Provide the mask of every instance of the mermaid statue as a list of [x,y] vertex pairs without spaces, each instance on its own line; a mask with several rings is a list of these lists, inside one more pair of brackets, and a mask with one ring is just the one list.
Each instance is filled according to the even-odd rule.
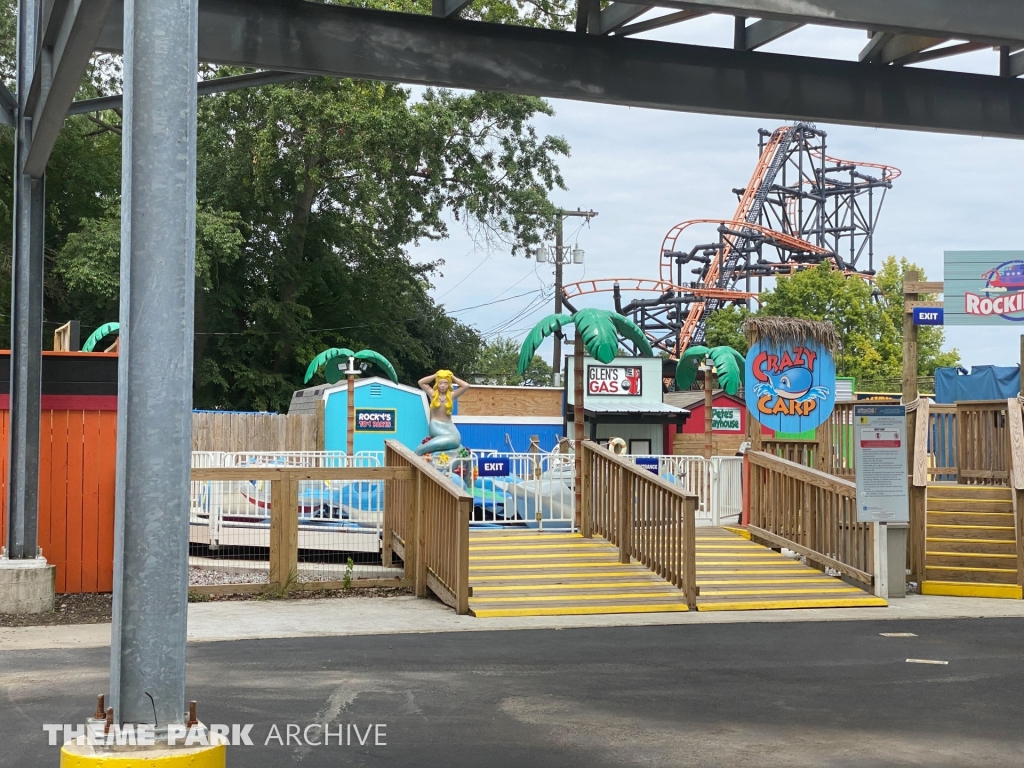
[[468,383],[458,378],[450,370],[440,370],[435,374],[429,375],[419,380],[419,385],[430,399],[429,439],[414,450],[417,455],[423,455],[441,451],[453,451],[461,447],[461,436],[451,417],[455,401],[471,387]]

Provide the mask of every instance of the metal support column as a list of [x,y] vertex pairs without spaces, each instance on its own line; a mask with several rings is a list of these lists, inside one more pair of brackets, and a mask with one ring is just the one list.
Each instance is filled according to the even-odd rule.
[[17,49],[17,95],[19,106],[16,118],[14,207],[12,265],[9,458],[6,540],[7,556],[13,560],[36,558],[38,545],[39,447],[41,386],[43,290],[44,179],[30,177],[22,172],[31,145],[32,131],[31,119],[24,116],[38,48],[39,26],[39,0],[20,0],[18,14]]
[[196,75],[198,59],[198,0],[126,0],[124,7],[124,91],[119,388],[111,693],[116,723],[153,723],[159,727],[184,722],[184,699],[193,349],[196,123]]

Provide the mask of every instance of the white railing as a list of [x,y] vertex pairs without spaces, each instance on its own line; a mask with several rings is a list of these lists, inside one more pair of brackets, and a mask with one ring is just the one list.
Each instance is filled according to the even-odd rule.
[[[472,527],[518,527],[566,530],[575,526],[574,454],[555,451],[550,453],[505,453],[493,451],[474,452],[467,458],[450,457],[446,466],[434,465],[453,482],[473,496]],[[384,502],[385,483],[373,481],[309,481],[300,481],[298,512],[301,529],[314,536],[324,550],[378,552]],[[252,532],[269,528],[270,483],[258,482],[192,482],[192,541],[215,546],[249,545],[270,534]],[[652,468],[656,460],[658,475],[698,498],[697,525],[715,525],[738,522],[741,508],[742,458],[735,457],[663,456],[624,457]],[[383,466],[383,452],[361,452],[352,457],[340,452],[193,452],[192,467],[286,466],[307,467]],[[503,465],[499,475],[491,474],[487,465],[497,460]]]
[[712,457],[710,465],[710,496],[712,525],[739,524],[742,511],[742,481],[743,457]]
[[742,504],[742,457],[713,457],[710,461],[701,456],[669,455],[657,455],[641,456],[631,455],[624,458],[653,469],[653,462],[657,460],[658,474],[690,494],[696,495],[699,499],[696,515],[697,524],[717,526],[726,523],[738,523]]
[[[304,480],[299,482],[299,502],[298,509],[300,536],[307,548],[328,551],[379,552],[383,509],[384,482],[375,481],[330,481]],[[271,483],[256,481],[192,481],[191,489],[190,541],[217,549],[222,546],[249,547],[269,547],[269,526],[271,495]],[[192,452],[192,467],[200,468],[256,466],[325,468],[330,467],[371,467],[383,465],[383,452],[361,452],[351,457],[342,452],[297,451],[293,452]]]
[[[573,528],[575,509],[574,480],[574,461],[572,453],[500,453],[492,451],[472,452],[471,458],[454,459],[446,467],[439,467],[454,483],[473,495],[474,504],[470,520],[477,528],[488,525],[550,529]],[[490,475],[488,464],[507,463],[504,474]]]

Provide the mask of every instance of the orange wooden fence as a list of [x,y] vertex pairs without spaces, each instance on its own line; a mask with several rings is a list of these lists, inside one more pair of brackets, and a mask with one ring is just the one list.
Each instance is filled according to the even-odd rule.
[[[44,410],[41,417],[39,543],[48,562],[56,566],[56,589],[57,593],[108,592],[112,590],[116,429],[117,413],[113,410]],[[4,526],[7,492],[7,451],[9,411],[3,409],[0,413],[0,540],[5,536]]]

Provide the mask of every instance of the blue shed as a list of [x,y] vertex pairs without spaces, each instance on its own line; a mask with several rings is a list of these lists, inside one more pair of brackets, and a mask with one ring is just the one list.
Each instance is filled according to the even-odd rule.
[[[377,377],[366,377],[355,381],[356,427],[354,445],[355,451],[384,451],[384,440],[395,439],[411,449],[417,448],[428,434],[428,404],[426,396],[421,390]],[[295,392],[289,412],[301,412],[314,407],[317,400],[325,401],[324,415],[325,427],[324,449],[328,451],[345,451],[347,446],[348,386],[346,380],[334,385],[323,385]]]

